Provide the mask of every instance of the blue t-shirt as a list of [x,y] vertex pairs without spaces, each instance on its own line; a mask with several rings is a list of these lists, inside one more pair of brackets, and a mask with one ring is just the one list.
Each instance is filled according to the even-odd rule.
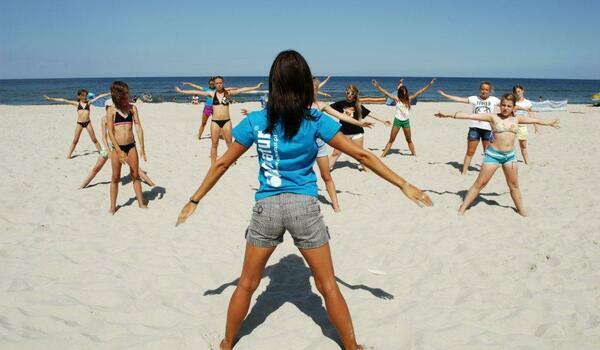
[[297,134],[290,140],[285,139],[283,127],[280,122],[276,125],[272,134],[263,133],[267,126],[267,109],[249,113],[233,130],[232,134],[236,141],[247,148],[256,143],[259,166],[258,180],[260,185],[254,199],[258,200],[283,193],[292,193],[312,196],[316,197],[318,192],[317,181],[313,168],[318,149],[315,139],[319,138],[326,142],[330,141],[340,129],[340,124],[330,117],[315,109],[311,109],[307,118],[303,119]]

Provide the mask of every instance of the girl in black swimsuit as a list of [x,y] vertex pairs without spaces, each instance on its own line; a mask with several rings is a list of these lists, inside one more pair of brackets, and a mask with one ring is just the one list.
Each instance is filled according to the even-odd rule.
[[214,76],[215,90],[182,90],[178,87],[174,88],[177,92],[188,95],[199,95],[212,98],[213,111],[211,127],[211,164],[214,164],[217,158],[217,151],[220,135],[224,138],[228,148],[231,146],[232,142],[231,132],[232,128],[229,111],[230,97],[240,93],[249,92],[260,89],[264,84],[260,83],[252,87],[226,89],[224,86],[224,79],[220,76]]
[[146,208],[142,194],[139,169],[139,162],[136,143],[133,131],[134,124],[139,142],[140,155],[145,162],[147,159],[145,152],[143,132],[140,121],[138,112],[136,107],[129,103],[129,92],[128,85],[121,81],[115,81],[111,86],[111,94],[114,107],[108,107],[106,119],[108,132],[113,148],[111,154],[112,173],[110,189],[110,206],[109,213],[114,214],[117,209],[116,203],[118,191],[118,184],[120,179],[121,167],[123,163],[129,164],[134,191],[140,208]]
[[66,159],[70,159],[79,140],[82,130],[86,129],[92,141],[95,145],[99,153],[101,151],[101,147],[96,137],[91,123],[90,114],[90,105],[99,99],[109,95],[109,93],[101,94],[91,100],[87,101],[88,91],[84,89],[80,89],[77,94],[79,98],[75,101],[62,98],[54,98],[44,95],[44,98],[48,101],[55,102],[59,102],[75,106],[77,107],[77,111],[78,117],[74,137]]

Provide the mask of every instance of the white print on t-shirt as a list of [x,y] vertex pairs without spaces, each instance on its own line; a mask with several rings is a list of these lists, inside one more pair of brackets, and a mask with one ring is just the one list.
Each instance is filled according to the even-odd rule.
[[[278,138],[276,134],[271,141],[271,134],[257,130],[257,145],[260,161],[260,167],[263,169],[267,184],[273,187],[280,187],[282,183],[281,176],[279,172],[279,163],[280,159],[279,155]],[[273,151],[271,151],[271,142],[273,142]]]

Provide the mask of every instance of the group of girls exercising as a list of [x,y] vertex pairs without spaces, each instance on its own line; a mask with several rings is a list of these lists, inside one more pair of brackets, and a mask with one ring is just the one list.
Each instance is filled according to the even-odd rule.
[[[501,165],[518,213],[525,216],[527,212],[523,206],[518,183],[514,142],[518,140],[524,162],[529,163],[527,147],[528,130],[526,125],[532,123],[537,134],[539,125],[558,127],[558,120],[541,120],[531,116],[532,103],[524,97],[525,88],[519,84],[514,87],[512,93],[506,94],[500,99],[492,96],[493,86],[489,81],[480,83],[479,95],[464,97],[452,96],[438,89],[440,95],[453,101],[472,105],[472,114],[459,113],[452,115],[441,113],[435,115],[441,118],[471,119],[467,136],[467,150],[463,162],[462,173],[466,174],[479,142],[483,145],[485,156],[477,179],[466,195],[458,212],[462,215]],[[141,189],[141,180],[152,187],[154,183],[139,166],[138,153],[146,161],[143,132],[137,108],[129,102],[129,89],[126,83],[116,80],[111,86],[111,92],[94,96],[84,89],[77,91],[77,101],[43,96],[49,101],[66,103],[77,107],[77,120],[74,138],[66,158],[71,158],[84,127],[100,154],[96,163],[79,188],[86,188],[110,157],[113,174],[111,178],[109,211],[114,214],[118,208],[116,203],[122,163],[129,165],[133,186],[138,203],[141,208],[146,208]],[[331,97],[321,89],[331,79],[330,75],[322,82],[312,76],[313,99],[310,107],[339,119],[340,133],[353,144],[363,150],[365,128],[371,128],[374,124],[367,117],[391,127],[389,138],[380,156],[387,157],[401,128],[411,154],[417,155],[411,133],[410,111],[417,98],[436,82],[435,78],[412,95],[401,78],[394,94],[382,87],[376,80],[372,80],[373,85],[384,97],[360,97],[358,87],[352,84],[345,88],[345,99],[330,104],[319,101],[318,96]],[[210,77],[207,87],[188,82],[181,82],[195,90],[183,90],[176,86],[176,92],[188,95],[198,95],[206,97],[198,134],[200,139],[210,117],[211,148],[210,153],[211,164],[216,163],[219,140],[223,137],[228,149],[233,144],[232,127],[229,108],[231,97],[237,94],[256,91],[262,87],[262,82],[252,87],[234,88],[225,88],[223,76]],[[334,211],[339,213],[341,209],[331,172],[342,152],[335,147],[332,152],[321,138],[315,140],[318,147],[316,161]],[[106,115],[101,119],[101,145],[96,138],[90,117],[90,106],[98,100],[109,95],[112,97],[105,102]],[[370,111],[364,104],[390,104],[395,110],[393,123]],[[509,127],[504,129],[498,120],[508,118]],[[356,169],[368,171],[360,162]],[[249,114],[248,110],[242,109],[243,116]],[[494,113],[494,108],[500,108],[500,113]],[[136,145],[134,134],[139,137]]]

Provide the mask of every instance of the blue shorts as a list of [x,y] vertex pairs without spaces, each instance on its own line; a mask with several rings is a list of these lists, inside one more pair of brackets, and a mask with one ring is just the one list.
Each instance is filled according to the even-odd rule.
[[514,150],[506,152],[500,151],[490,146],[486,149],[485,156],[483,162],[485,164],[502,165],[506,163],[517,162]]
[[468,132],[468,140],[473,141],[490,141],[493,139],[491,131],[483,129],[471,127]]

